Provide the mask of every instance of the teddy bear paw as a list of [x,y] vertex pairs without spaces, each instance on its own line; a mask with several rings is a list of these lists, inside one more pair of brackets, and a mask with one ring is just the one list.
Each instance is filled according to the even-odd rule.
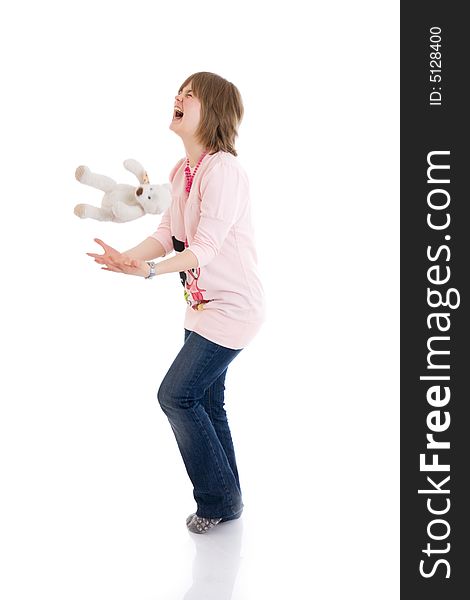
[[74,210],[74,214],[79,217],[81,218],[85,218],[86,216],[86,205],[84,204],[79,204],[75,206]]
[[75,172],[75,178],[79,181],[81,181],[83,178],[86,172],[90,171],[89,170],[86,166],[78,166]]

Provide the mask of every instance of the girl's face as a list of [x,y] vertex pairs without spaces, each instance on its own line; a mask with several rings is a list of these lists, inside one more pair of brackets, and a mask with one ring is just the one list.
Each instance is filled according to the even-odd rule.
[[[199,124],[200,116],[201,103],[194,95],[191,89],[191,81],[175,98],[173,118],[169,128],[182,137],[193,137],[196,130]],[[177,112],[177,109],[183,113],[183,115]]]

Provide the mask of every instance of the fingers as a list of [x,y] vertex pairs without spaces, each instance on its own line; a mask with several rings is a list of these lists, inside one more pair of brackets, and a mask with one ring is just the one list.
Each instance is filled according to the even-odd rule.
[[136,268],[138,265],[138,261],[129,257],[123,257],[123,255],[120,255],[122,256],[113,259],[112,256],[109,260],[115,267],[120,268],[124,270],[126,268]]
[[108,262],[114,264],[115,261],[108,255],[109,256],[104,255],[100,255],[92,253],[85,253],[90,256],[94,258],[95,262],[99,263],[100,264],[105,264]]
[[128,259],[122,262],[126,266],[134,268],[137,266],[137,261],[134,259]]
[[102,247],[105,251],[105,253],[109,253],[111,255],[120,255],[120,253],[115,249],[110,246],[98,238],[94,238],[94,241],[101,245]]
[[137,259],[132,259],[129,255],[125,254],[121,254],[119,258],[120,260],[119,259],[120,264],[122,264],[129,267],[134,267],[138,265],[138,263]]
[[114,248],[113,248],[98,238],[95,238],[95,242],[101,246],[102,247],[104,251],[104,255],[101,256],[104,256],[109,257],[114,259],[119,258],[122,256],[120,252]]
[[[95,259],[94,259],[96,263],[103,265],[107,266],[106,267],[106,270],[112,270],[118,272],[122,272],[123,270],[118,262],[112,260],[109,256],[104,259],[101,255],[97,255]],[[104,269],[105,267],[101,267]]]
[[123,272],[123,269],[121,265],[113,261],[109,261],[108,263],[105,263],[107,267],[117,272]]
[[135,270],[139,269],[142,261],[129,257],[128,255],[122,254],[115,250],[98,238],[93,238],[97,243],[102,246],[104,250],[104,254],[99,254],[90,252],[86,252],[87,255],[93,258],[96,263],[103,265],[102,270],[118,272],[124,273],[135,274]]
[[100,269],[104,270],[116,272],[123,272],[122,270],[112,265],[107,264]]

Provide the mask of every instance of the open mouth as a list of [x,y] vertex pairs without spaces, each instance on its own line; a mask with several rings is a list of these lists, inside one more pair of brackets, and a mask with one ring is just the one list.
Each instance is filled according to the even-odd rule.
[[180,120],[183,116],[184,113],[178,109],[175,109],[174,112],[174,120]]

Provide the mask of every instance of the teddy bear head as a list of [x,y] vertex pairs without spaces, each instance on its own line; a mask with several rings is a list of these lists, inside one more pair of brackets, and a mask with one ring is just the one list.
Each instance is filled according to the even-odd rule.
[[136,188],[135,193],[135,197],[137,201],[142,207],[146,214],[159,214],[164,212],[167,207],[167,203],[165,203],[165,197],[161,192],[162,185],[154,184],[143,184]]

